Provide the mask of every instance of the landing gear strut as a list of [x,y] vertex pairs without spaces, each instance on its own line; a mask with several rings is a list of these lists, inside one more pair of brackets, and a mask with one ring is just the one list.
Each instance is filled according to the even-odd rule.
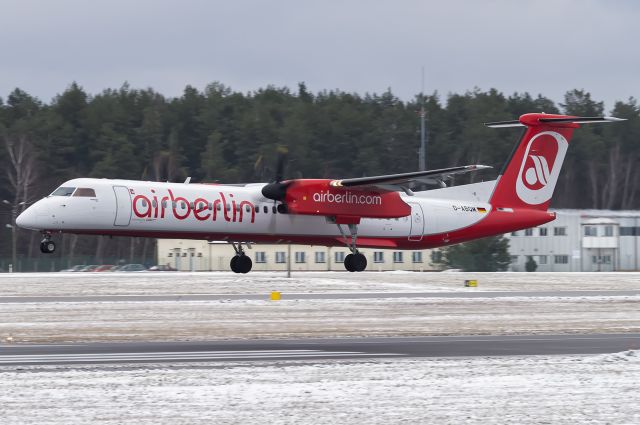
[[242,247],[241,243],[236,244],[232,242],[231,243],[236,253],[236,255],[230,260],[230,267],[233,272],[246,274],[251,270],[252,266],[252,261],[250,257],[246,255]]
[[[365,270],[367,265],[367,259],[363,254],[359,252],[356,246],[357,236],[357,224],[349,224],[348,226],[351,236],[351,243],[347,244],[351,252],[345,257],[344,262],[345,269],[350,272],[360,272]],[[346,240],[347,238],[344,233],[340,224],[337,224],[338,227],[342,235]]]
[[51,239],[51,235],[47,233],[45,233],[43,239],[40,244],[40,249],[42,253],[49,254],[53,253],[55,251],[56,245]]

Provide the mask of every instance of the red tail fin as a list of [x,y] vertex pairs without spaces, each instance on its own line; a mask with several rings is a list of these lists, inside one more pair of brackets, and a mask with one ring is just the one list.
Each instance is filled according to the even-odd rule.
[[524,208],[546,210],[549,206],[573,131],[582,123],[617,121],[621,119],[609,117],[577,117],[562,115],[534,113],[522,115],[517,121],[486,123],[487,126],[496,128],[504,127],[527,126],[523,137],[514,150],[511,157],[501,172],[493,192],[490,202],[494,207],[501,207]]

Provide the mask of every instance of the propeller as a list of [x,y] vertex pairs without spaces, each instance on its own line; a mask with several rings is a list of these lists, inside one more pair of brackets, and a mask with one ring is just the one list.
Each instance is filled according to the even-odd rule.
[[[279,146],[277,150],[278,156],[275,171],[275,177],[274,181],[264,186],[261,191],[264,197],[273,200],[278,213],[286,213],[286,204],[284,204],[287,189],[291,182],[283,182],[285,168],[288,156],[288,149],[283,146]],[[270,233],[275,233],[276,219],[276,214],[273,214],[269,229]],[[278,201],[282,202],[281,204],[277,204]]]
[[290,182],[282,182],[284,176],[284,172],[288,156],[288,149],[282,145],[277,148],[278,154],[275,177],[274,181],[264,186],[261,192],[267,198],[276,201],[284,201],[286,193],[286,190],[290,184]]

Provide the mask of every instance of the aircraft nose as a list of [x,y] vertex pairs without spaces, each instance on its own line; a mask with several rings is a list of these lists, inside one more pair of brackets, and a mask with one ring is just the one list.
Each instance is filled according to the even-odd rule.
[[33,206],[28,208],[23,212],[16,218],[16,223],[19,227],[23,228],[39,230],[39,218]]

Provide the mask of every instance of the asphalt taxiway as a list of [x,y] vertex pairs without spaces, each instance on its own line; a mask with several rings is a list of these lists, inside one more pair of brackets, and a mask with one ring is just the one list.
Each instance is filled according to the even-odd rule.
[[10,344],[0,345],[0,366],[57,365],[182,363],[210,363],[259,361],[263,362],[289,360],[354,359],[370,359],[408,357],[455,357],[574,354],[597,354],[618,352],[640,348],[640,334],[576,334],[569,335],[483,336],[448,336],[414,337],[257,340],[196,342],[141,342],[119,343],[49,344]]

